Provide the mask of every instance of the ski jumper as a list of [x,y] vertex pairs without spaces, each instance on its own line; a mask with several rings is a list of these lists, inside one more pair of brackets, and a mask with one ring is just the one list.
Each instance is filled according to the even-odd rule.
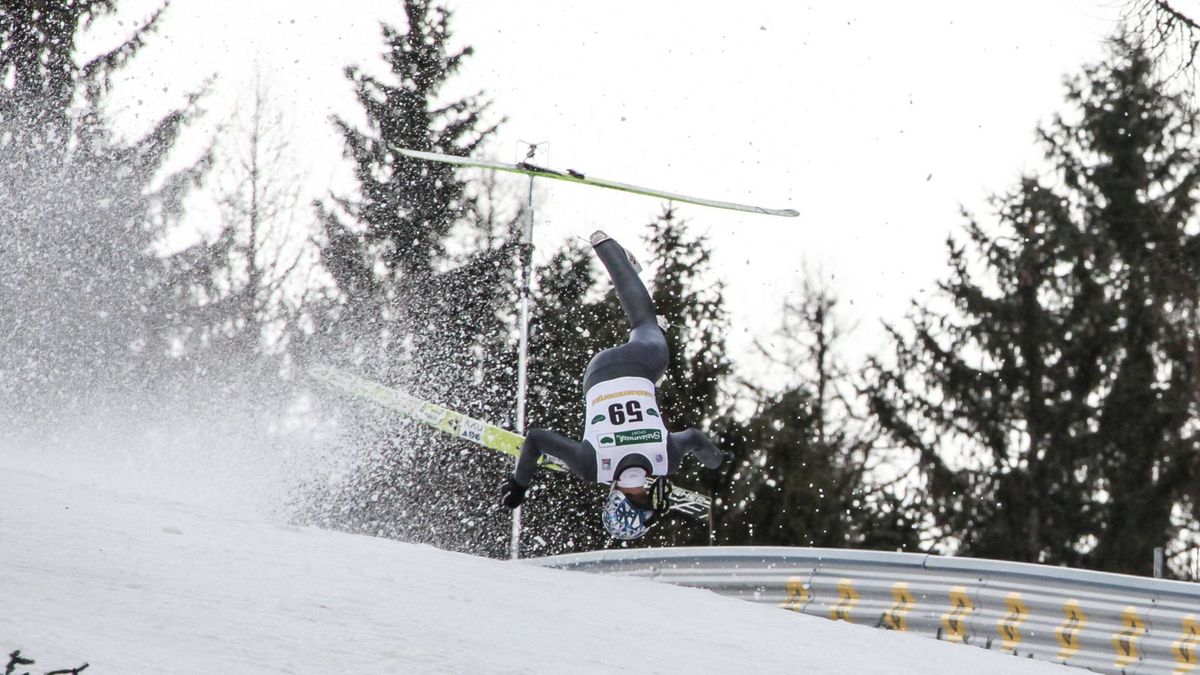
[[663,330],[658,326],[653,301],[624,250],[615,240],[606,239],[593,246],[613,281],[618,298],[630,324],[630,338],[625,344],[603,350],[590,360],[584,375],[585,428],[583,441],[578,441],[541,429],[530,429],[523,444],[514,477],[521,486],[529,487],[541,455],[548,455],[562,462],[575,476],[590,482],[611,483],[629,469],[631,475],[670,475],[678,470],[684,457],[693,453],[708,468],[717,468],[723,460],[722,453],[699,430],[691,429],[676,433],[667,432],[655,396],[655,383],[661,379],[668,365],[669,351]]

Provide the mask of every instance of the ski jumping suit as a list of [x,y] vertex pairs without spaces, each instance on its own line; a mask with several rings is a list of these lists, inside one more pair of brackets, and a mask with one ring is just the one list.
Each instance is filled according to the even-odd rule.
[[677,472],[685,455],[694,454],[706,467],[715,468],[722,464],[723,455],[698,429],[667,433],[654,396],[655,383],[661,379],[668,365],[669,351],[664,333],[657,323],[654,303],[621,245],[611,238],[593,245],[613,281],[618,298],[631,326],[630,338],[625,344],[603,350],[591,359],[585,373],[583,386],[586,410],[584,440],[576,441],[543,429],[530,429],[521,450],[514,478],[523,488],[530,485],[539,460],[543,454],[561,460],[575,476],[590,482],[608,483],[614,481],[626,468],[639,467],[648,475],[668,475]]

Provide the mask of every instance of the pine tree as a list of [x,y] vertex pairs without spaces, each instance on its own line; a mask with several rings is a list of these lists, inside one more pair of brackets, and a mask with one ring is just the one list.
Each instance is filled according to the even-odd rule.
[[[337,288],[337,303],[318,323],[324,339],[309,347],[322,358],[353,361],[358,371],[480,418],[512,404],[512,393],[498,391],[507,378],[502,371],[510,323],[503,309],[513,294],[513,265],[517,251],[510,221],[478,217],[484,212],[463,176],[447,165],[412,159],[393,150],[398,147],[468,156],[496,130],[483,122],[488,105],[478,93],[445,103],[439,93],[472,50],[449,51],[451,12],[426,0],[404,0],[405,29],[382,27],[389,78],[379,79],[352,67],[345,71],[366,114],[366,129],[336,119],[359,184],[355,195],[333,198],[331,207],[320,212],[327,236],[321,257]],[[325,504],[319,518],[332,525],[433,544],[443,548],[495,554],[504,551],[505,518],[495,509],[494,489],[503,461],[406,423],[366,413],[355,418],[357,452],[364,458],[354,478]]]
[[350,331],[363,340],[373,361],[392,359],[403,335],[422,332],[416,324],[432,314],[416,300],[436,293],[435,276],[448,262],[446,243],[453,227],[473,208],[464,181],[451,166],[414,159],[395,152],[393,148],[406,148],[465,156],[471,154],[496,128],[483,126],[487,105],[478,94],[446,103],[439,99],[440,91],[472,51],[469,47],[448,53],[450,12],[425,0],[403,0],[407,28],[402,32],[385,24],[382,29],[390,83],[351,67],[345,69],[367,117],[367,129],[361,131],[345,120],[335,119],[355,168],[358,190],[354,196],[333,198],[334,209],[321,212],[329,238],[322,257],[341,295],[341,312],[336,315],[338,331]]
[[997,200],[997,220],[990,229],[970,218],[965,227],[968,244],[950,243],[950,277],[940,285],[945,304],[916,306],[908,330],[893,329],[897,352],[894,366],[876,362],[871,392],[873,409],[892,438],[918,454],[940,536],[958,542],[958,553],[1140,573],[1148,572],[1154,546],[1170,544],[1185,524],[1195,530],[1197,353],[1196,316],[1200,244],[1194,229],[1196,188],[1200,182],[1194,132],[1197,117],[1184,99],[1167,91],[1141,45],[1123,38],[1115,40],[1110,58],[1067,83],[1071,116],[1056,117],[1040,134],[1050,173],[1025,177],[1015,189]]
[[94,411],[124,394],[142,394],[170,365],[166,360],[170,301],[161,290],[168,285],[166,266],[154,247],[181,214],[181,201],[206,172],[208,157],[174,174],[163,176],[164,161],[194,111],[195,95],[185,107],[166,114],[145,136],[128,142],[118,137],[101,111],[112,96],[111,77],[133,59],[157,23],[162,10],[135,27],[125,40],[93,58],[79,52],[80,37],[97,17],[117,11],[110,0],[95,1],[10,3],[0,7],[0,315],[5,316],[0,332],[0,409],[26,421],[43,414]]
[[746,386],[758,404],[748,421],[728,419],[721,424],[723,442],[736,458],[722,483],[717,540],[721,544],[850,547],[897,550],[918,548],[914,514],[879,469],[889,459],[880,447],[879,435],[858,398],[854,380],[838,354],[845,336],[837,317],[837,301],[829,291],[806,282],[798,302],[783,302],[780,327],[768,344],[757,344],[775,373],[789,373],[790,384],[777,391],[753,383]]
[[[571,242],[536,271],[536,288],[532,304],[529,350],[528,428],[548,429],[570,438],[582,438],[584,429],[582,412],[583,378],[588,362],[596,352],[628,340],[626,320],[614,296],[604,296],[592,247]],[[567,474],[542,469],[538,472],[522,511],[522,555],[544,555],[577,550],[596,550],[608,542],[597,515],[599,501],[598,488]]]
[[[649,227],[645,240],[655,267],[651,293],[657,310],[668,322],[667,338],[671,356],[666,376],[658,389],[658,400],[669,429],[679,431],[690,427],[710,432],[721,411],[721,393],[733,369],[726,353],[725,336],[730,329],[723,303],[723,283],[711,278],[711,254],[704,237],[690,235],[685,221],[678,221],[672,208],[667,208]],[[712,523],[700,524],[680,519],[671,528],[660,528],[645,540],[646,545],[683,544],[704,544],[709,542]],[[719,488],[722,475],[702,468],[698,461],[690,458],[672,479],[674,483],[704,493],[712,493]]]
[[670,416],[669,422],[676,428],[707,428],[717,415],[721,385],[730,374],[731,366],[726,353],[724,336],[729,328],[722,297],[723,284],[708,278],[711,271],[711,255],[704,237],[690,237],[685,222],[677,220],[674,211],[668,208],[650,225],[645,240],[655,265],[652,296],[658,313],[669,322],[667,337],[671,350],[671,359],[666,376],[658,391],[659,403]]

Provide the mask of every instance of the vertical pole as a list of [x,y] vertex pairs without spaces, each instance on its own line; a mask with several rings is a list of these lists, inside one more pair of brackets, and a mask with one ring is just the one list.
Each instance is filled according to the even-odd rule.
[[1164,570],[1164,551],[1163,547],[1155,547],[1153,550],[1153,578],[1162,578]]
[[[522,234],[521,269],[520,289],[521,293],[516,420],[517,433],[526,434],[526,403],[527,391],[529,308],[532,278],[532,235],[534,219],[533,196],[533,176],[529,180],[527,214],[526,223]],[[521,527],[521,508],[517,507],[513,511],[511,545],[511,559],[518,559]]]

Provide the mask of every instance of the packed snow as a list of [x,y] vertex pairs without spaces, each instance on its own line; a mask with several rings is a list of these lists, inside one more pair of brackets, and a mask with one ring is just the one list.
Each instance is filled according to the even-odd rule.
[[90,664],[85,673],[599,673],[603,672],[678,673],[785,672],[833,674],[971,673],[975,675],[1069,672],[1064,668],[920,637],[841,623],[646,580],[548,569],[524,562],[489,560],[405,543],[231,516],[212,505],[188,503],[9,466],[0,461],[0,662],[14,650],[37,662],[16,671],[38,673]]

